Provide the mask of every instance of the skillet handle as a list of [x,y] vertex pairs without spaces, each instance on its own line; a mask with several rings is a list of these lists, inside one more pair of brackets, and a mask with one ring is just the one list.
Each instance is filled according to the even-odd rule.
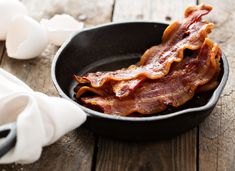
[[14,146],[16,142],[16,124],[14,121],[13,123],[5,124],[0,126],[0,158],[4,155],[13,147],[14,147]]

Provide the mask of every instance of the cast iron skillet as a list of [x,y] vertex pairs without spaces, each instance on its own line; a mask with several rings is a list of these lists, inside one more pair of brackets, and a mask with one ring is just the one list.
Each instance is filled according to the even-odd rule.
[[14,122],[12,123],[10,123],[3,125],[0,126],[0,140],[3,138],[5,139],[2,141],[0,141],[0,153],[0,158],[6,153],[15,145],[16,139],[16,123]]
[[[52,64],[52,78],[56,88],[61,96],[73,101],[73,89],[76,84],[72,79],[74,74],[82,74],[93,71],[112,70],[128,66],[136,62],[144,51],[153,45],[160,44],[162,34],[167,25],[153,22],[129,22],[127,23],[117,23],[109,24],[82,31],[75,34],[60,48],[55,57]],[[196,126],[206,117],[210,114],[216,104],[228,78],[229,69],[227,59],[223,53],[221,63],[221,69],[220,83],[215,90],[204,94],[197,95],[190,101],[177,109],[171,108],[159,114],[146,117],[122,117],[105,114],[91,110],[76,103],[79,106],[87,113],[88,118],[84,126],[90,129],[95,133],[101,135],[115,138],[135,141],[136,140],[147,140],[167,138],[176,135]],[[5,125],[0,126],[0,158],[15,145],[16,139],[16,123],[10,123]]]
[[[73,101],[73,89],[76,84],[73,80],[73,74],[82,74],[93,71],[112,70],[128,66],[137,62],[144,51],[153,45],[159,44],[161,41],[162,33],[168,25],[154,22],[128,22],[124,23],[113,23],[89,29],[74,34],[58,51],[53,61],[51,70],[52,74],[52,78],[56,88],[61,96]],[[171,108],[159,114],[146,117],[123,117],[104,114],[90,109],[74,102],[86,112],[88,116],[85,126],[97,134],[120,139],[131,140],[141,140],[160,139],[176,135],[196,126],[206,117],[210,114],[216,104],[228,78],[229,68],[225,55],[223,54],[221,62],[222,69],[219,86],[213,91],[203,94],[197,95],[189,102],[178,108]]]

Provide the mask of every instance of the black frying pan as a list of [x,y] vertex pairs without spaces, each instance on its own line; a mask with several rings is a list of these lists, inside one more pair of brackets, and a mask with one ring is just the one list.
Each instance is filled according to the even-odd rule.
[[[73,95],[73,89],[76,84],[73,80],[73,74],[83,74],[87,72],[106,70],[114,70],[119,68],[126,67],[136,62],[144,51],[153,45],[159,44],[161,41],[162,33],[168,25],[154,22],[128,22],[126,23],[113,23],[85,30],[77,33],[60,48],[53,61],[51,70],[52,74],[52,78],[56,88],[61,96],[74,102]],[[213,91],[203,94],[196,95],[193,99],[184,105],[178,108],[170,108],[159,114],[147,117],[123,117],[104,114],[87,108],[76,103],[80,107],[87,113],[88,117],[84,125],[97,134],[114,138],[129,140],[146,140],[167,138],[176,135],[196,126],[208,116],[216,104],[228,78],[229,68],[227,60],[223,53],[221,63],[221,72],[220,83],[217,88]],[[0,126],[0,138],[5,137],[0,143],[0,157],[6,153],[11,148],[15,145],[16,137],[16,127],[15,123]]]
[[[16,123],[14,122],[12,123],[10,123],[0,126],[0,154],[0,158],[6,153],[15,145],[16,139]],[[1,141],[1,139],[2,139],[4,140]]]
[[[61,96],[74,102],[73,93],[73,89],[76,84],[73,80],[73,74],[82,74],[94,71],[113,70],[134,64],[145,50],[152,46],[160,43],[163,32],[168,25],[152,22],[128,22],[124,23],[113,23],[85,30],[77,33],[60,48],[55,57],[52,64],[52,78],[56,88]],[[224,54],[222,55],[221,66],[222,68],[219,86],[213,91],[208,92],[204,94],[195,95],[193,99],[184,105],[178,108],[170,108],[162,113],[147,117],[124,117],[109,115],[92,110],[77,103],[87,114],[88,116],[85,126],[97,134],[110,137],[129,140],[142,140],[159,139],[174,136],[198,125],[206,117],[210,114],[216,104],[228,78],[229,69],[227,60]]]

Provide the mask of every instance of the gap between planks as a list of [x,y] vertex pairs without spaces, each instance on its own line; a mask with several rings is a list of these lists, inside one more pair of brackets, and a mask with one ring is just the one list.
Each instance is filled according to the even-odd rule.
[[6,51],[5,46],[5,41],[3,42],[2,40],[0,43],[0,66],[5,52]]

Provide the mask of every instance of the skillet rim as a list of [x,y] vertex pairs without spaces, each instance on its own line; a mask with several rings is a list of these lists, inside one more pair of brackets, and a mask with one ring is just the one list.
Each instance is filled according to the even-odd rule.
[[89,117],[96,117],[106,119],[121,121],[129,121],[139,122],[154,121],[167,119],[175,117],[180,115],[185,114],[196,112],[199,114],[204,111],[214,108],[225,86],[228,79],[229,71],[229,65],[226,57],[224,53],[222,51],[222,57],[221,57],[223,64],[223,71],[224,71],[220,82],[216,89],[214,91],[211,97],[207,103],[203,106],[190,108],[171,113],[162,115],[151,116],[145,117],[131,117],[125,116],[111,115],[96,111],[83,106],[77,103],[64,93],[57,81],[55,69],[56,69],[58,59],[59,59],[62,52],[70,43],[73,39],[75,37],[84,32],[106,27],[118,25],[133,24],[148,24],[167,25],[166,23],[162,23],[150,21],[130,21],[128,22],[117,22],[104,24],[84,29],[80,31],[74,32],[63,44],[58,50],[55,55],[52,61],[51,70],[51,75],[53,83],[56,89],[61,97],[69,100],[83,109],[88,116]]

